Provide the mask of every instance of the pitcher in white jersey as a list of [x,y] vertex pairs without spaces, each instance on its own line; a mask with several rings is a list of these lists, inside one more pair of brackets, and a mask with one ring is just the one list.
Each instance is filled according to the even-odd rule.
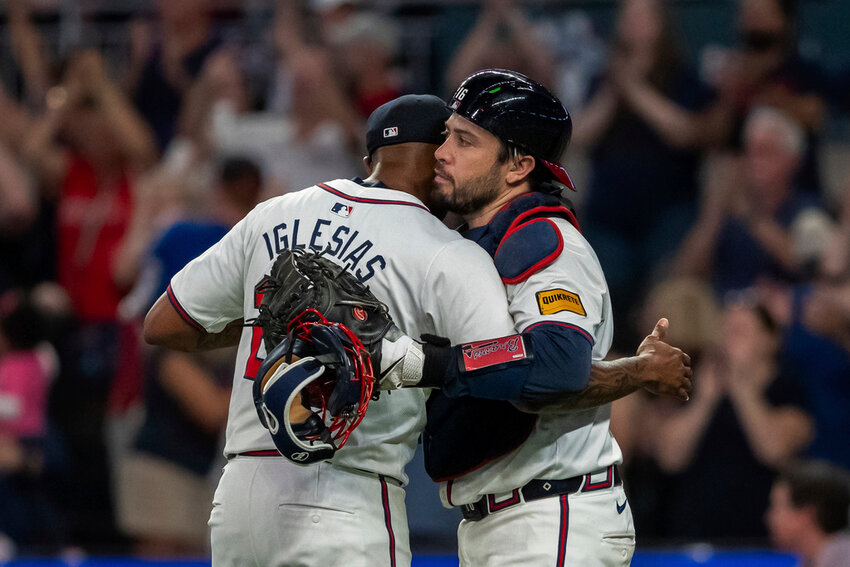
[[459,342],[483,338],[494,332],[510,333],[513,325],[506,307],[505,291],[488,256],[480,248],[444,226],[423,202],[431,190],[434,164],[433,151],[442,140],[441,125],[449,113],[438,97],[410,96],[395,108],[409,119],[383,131],[368,145],[376,174],[366,180],[335,180],[262,202],[214,246],[180,271],[145,320],[146,340],[183,349],[208,348],[240,338],[224,448],[228,461],[216,492],[210,522],[214,565],[290,565],[405,566],[411,563],[403,488],[408,480],[403,468],[411,458],[424,421],[425,390],[407,390],[385,395],[370,405],[368,414],[333,460],[305,468],[281,458],[257,417],[251,393],[254,376],[264,354],[258,329],[241,325],[258,314],[254,288],[282,248],[327,250],[329,257],[347,267],[387,305],[395,322],[410,335],[438,334]]

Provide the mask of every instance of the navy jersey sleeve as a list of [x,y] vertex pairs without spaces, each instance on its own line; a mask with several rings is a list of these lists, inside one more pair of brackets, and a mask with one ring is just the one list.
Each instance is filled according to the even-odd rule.
[[471,396],[481,398],[510,401],[515,403],[538,402],[559,398],[565,394],[582,390],[588,383],[590,377],[592,344],[586,334],[576,329],[554,324],[539,324],[521,335],[527,352],[524,358],[481,368],[472,372],[463,370],[461,346],[453,347],[457,355],[452,357],[443,382],[443,392],[450,397]]

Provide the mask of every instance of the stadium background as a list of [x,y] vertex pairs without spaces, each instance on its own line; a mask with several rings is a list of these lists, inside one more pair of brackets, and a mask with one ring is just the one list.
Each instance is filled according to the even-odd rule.
[[[42,459],[34,486],[43,499],[35,516],[59,526],[55,531],[41,526],[17,542],[0,539],[0,564],[19,555],[13,565],[60,565],[143,564],[133,560],[95,559],[134,554],[133,540],[116,521],[115,503],[122,450],[132,445],[145,403],[142,349],[124,348],[138,336],[123,334],[134,316],[114,315],[121,332],[102,337],[88,346],[99,352],[121,343],[120,372],[101,383],[79,384],[66,359],[69,337],[92,330],[78,313],[50,310],[57,288],[44,293],[44,282],[61,282],[57,219],[60,201],[43,189],[26,156],[7,132],[3,137],[4,151],[25,175],[29,204],[0,217],[0,292],[12,292],[18,299],[39,290],[39,307],[53,317],[44,337],[52,345],[55,362],[49,401],[44,410],[46,428],[35,449]],[[46,111],[23,69],[8,9],[29,6],[23,11],[55,64],[79,47],[92,48],[102,56],[107,73],[123,90],[125,73],[132,65],[134,35],[129,32],[131,23],[145,19],[153,28],[154,43],[160,8],[153,0],[7,1],[0,5],[0,75],[6,95],[37,118]],[[367,32],[352,24],[348,41],[360,41],[371,33],[389,53],[388,80],[398,92],[428,92],[445,96],[452,86],[447,74],[461,46],[478,22],[483,8],[475,2],[359,0],[352,11],[380,14]],[[829,82],[820,95],[829,111],[818,133],[820,187],[814,190],[832,227],[841,226],[850,179],[850,120],[850,34],[850,3],[845,0],[798,0],[796,52],[819,66]],[[607,0],[564,1],[540,0],[514,3],[528,19],[526,29],[550,51],[559,93],[579,120],[596,78],[605,68],[620,3]],[[291,2],[221,0],[208,3],[217,47],[230,48],[243,74],[250,112],[267,112],[252,123],[246,111],[246,132],[269,134],[258,122],[268,115],[283,123],[293,118],[292,85],[276,90],[275,80],[292,81],[292,74],[274,72],[280,67],[272,23]],[[634,565],[796,565],[793,556],[769,550],[768,537],[667,538],[651,516],[637,516],[640,543]],[[698,72],[707,70],[712,53],[739,47],[736,24],[739,4],[732,0],[675,0],[666,2],[685,63]],[[422,472],[421,455],[408,467],[412,478],[407,500],[416,565],[453,565],[454,528],[459,515],[438,505],[435,487]],[[198,202],[206,213],[214,196],[215,165],[236,155],[257,162],[266,181],[261,195],[300,188],[267,182],[286,175],[269,166],[269,157],[240,139],[222,139],[202,166],[204,181],[172,182],[185,197],[177,207],[163,199],[156,227],[163,227]],[[592,153],[574,147],[564,159],[580,189],[574,200],[580,212],[588,190]],[[332,148],[347,155],[345,165],[335,169],[324,163],[304,165],[303,178],[318,181],[329,172],[359,175],[356,160],[360,148]],[[322,45],[322,40],[311,37],[322,24],[317,15],[344,2],[305,2],[304,44]],[[172,171],[182,154],[157,132],[156,162],[148,168]],[[0,468],[0,490],[16,490],[9,478],[21,472]],[[136,234],[144,251],[155,245],[158,233]],[[11,209],[13,187],[2,194],[1,214]],[[805,446],[796,455],[830,458]],[[102,420],[91,423],[78,416],[89,409]],[[340,89],[355,102],[354,80]],[[841,393],[836,393],[837,404],[847,399],[848,374]],[[648,287],[634,303],[635,312],[646,303]],[[794,283],[820,281],[809,272]],[[135,324],[146,300],[143,296],[135,308]],[[850,441],[833,439],[848,455]],[[38,561],[25,558],[47,556],[62,559]],[[729,501],[729,515],[735,515],[737,502]],[[270,143],[281,144],[278,135],[268,135]],[[714,148],[700,153],[706,163]],[[135,267],[132,284],[144,270]],[[210,468],[213,480],[220,460]],[[837,278],[847,282],[847,268]],[[636,470],[644,482],[645,467]],[[657,483],[639,485],[657,490]],[[69,143],[57,135],[59,145]]]

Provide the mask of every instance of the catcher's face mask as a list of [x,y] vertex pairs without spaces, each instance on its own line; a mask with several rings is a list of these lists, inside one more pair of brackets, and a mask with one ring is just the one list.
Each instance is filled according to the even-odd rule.
[[308,464],[331,458],[337,450],[343,447],[351,433],[363,418],[371,398],[375,379],[367,350],[352,332],[343,325],[329,322],[312,309],[292,322],[288,336],[270,352],[260,367],[253,389],[255,406],[261,422],[271,433],[274,444],[283,456],[298,464]]

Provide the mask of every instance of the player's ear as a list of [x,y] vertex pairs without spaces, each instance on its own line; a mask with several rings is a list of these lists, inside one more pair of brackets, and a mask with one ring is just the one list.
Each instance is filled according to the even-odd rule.
[[510,158],[510,166],[506,176],[506,180],[509,185],[513,185],[518,184],[526,180],[534,169],[536,164],[535,157],[520,154]]
[[367,176],[371,176],[373,169],[373,164],[372,160],[371,155],[367,155],[362,158],[367,174]]

